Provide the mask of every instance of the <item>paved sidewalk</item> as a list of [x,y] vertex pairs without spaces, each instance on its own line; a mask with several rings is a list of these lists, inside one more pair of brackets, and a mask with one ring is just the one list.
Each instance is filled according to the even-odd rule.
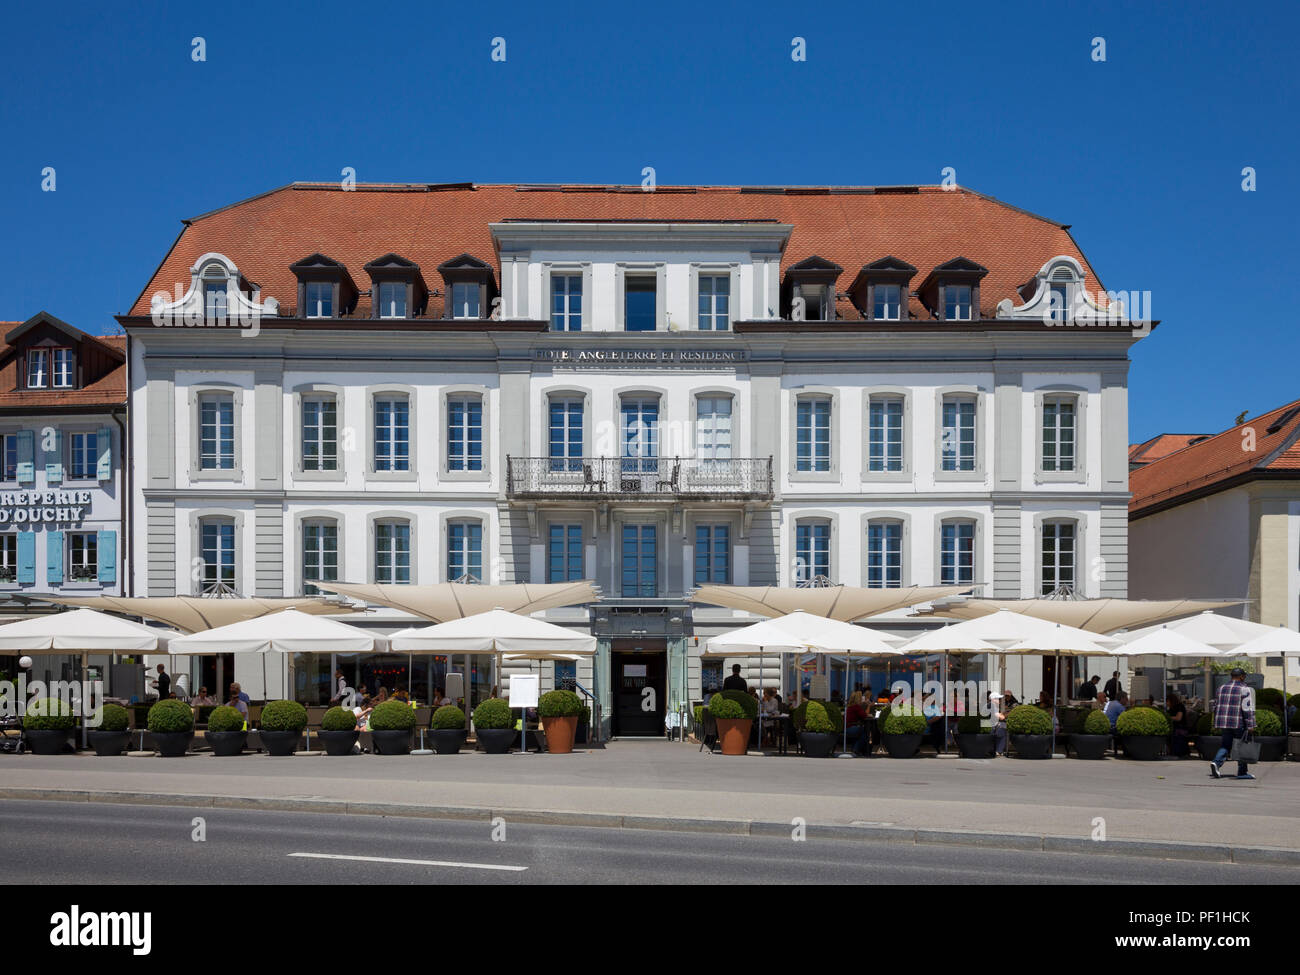
[[64,790],[214,799],[305,800],[307,804],[392,804],[427,807],[432,815],[477,811],[508,813],[568,814],[624,820],[647,816],[646,824],[708,827],[706,821],[788,824],[797,816],[812,824],[844,826],[857,824],[1088,839],[1101,816],[1109,839],[1300,849],[1300,763],[1255,765],[1256,782],[1211,779],[1205,762],[1193,759],[1147,763],[1124,760],[974,761],[942,756],[897,761],[882,757],[850,760],[768,756],[726,757],[701,753],[690,743],[619,742],[570,755],[351,756],[343,759],[311,754],[278,759],[255,754],[234,758],[193,755],[184,758],[0,755],[0,797],[35,796],[29,790]]

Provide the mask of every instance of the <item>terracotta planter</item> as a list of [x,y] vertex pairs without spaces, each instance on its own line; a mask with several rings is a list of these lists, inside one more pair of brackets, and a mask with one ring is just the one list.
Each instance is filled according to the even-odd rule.
[[753,719],[717,719],[718,738],[723,755],[743,755],[747,754],[749,738],[753,724]]
[[545,717],[541,719],[546,739],[547,751],[553,754],[567,754],[572,752],[579,716],[572,715],[559,717]]

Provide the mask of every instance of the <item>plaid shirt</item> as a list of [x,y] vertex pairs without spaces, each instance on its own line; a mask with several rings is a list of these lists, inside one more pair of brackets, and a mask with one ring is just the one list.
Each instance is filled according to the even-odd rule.
[[1254,727],[1253,690],[1243,682],[1235,680],[1221,687],[1217,693],[1214,708],[1213,726],[1224,730]]

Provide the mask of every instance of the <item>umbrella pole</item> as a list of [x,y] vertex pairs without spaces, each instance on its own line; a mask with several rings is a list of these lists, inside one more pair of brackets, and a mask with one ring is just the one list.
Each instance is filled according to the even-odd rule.
[[949,703],[947,694],[949,683],[949,652],[945,650],[943,668],[943,686],[941,694],[941,699],[943,710],[943,752],[947,754],[949,745],[948,710]]
[[1052,732],[1051,757],[1054,757],[1055,752],[1056,734],[1057,712],[1057,704],[1060,679],[1060,653],[1058,649],[1056,653],[1056,658],[1054,670],[1053,693],[1053,721]]
[[263,702],[266,703],[267,699],[267,686],[265,660],[265,651],[261,655],[263,687],[262,686],[263,693]]

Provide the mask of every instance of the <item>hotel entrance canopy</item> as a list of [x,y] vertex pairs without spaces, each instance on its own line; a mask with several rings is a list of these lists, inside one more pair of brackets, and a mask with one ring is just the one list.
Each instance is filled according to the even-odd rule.
[[162,597],[127,597],[113,596],[71,597],[32,593],[31,598],[57,604],[81,607],[152,619],[186,633],[195,633],[289,609],[314,616],[346,614],[358,611],[349,606],[328,602],[317,597],[285,598],[238,598],[182,596]]
[[457,583],[423,585],[363,584],[332,582],[313,582],[318,588],[338,593],[347,597],[398,609],[436,623],[459,619],[497,609],[524,615],[547,609],[595,602],[599,601],[599,592],[590,580],[567,583],[494,585]]
[[1130,630],[1200,613],[1240,604],[1243,600],[1131,600],[1115,598],[1081,599],[1056,598],[1012,599],[980,598],[967,598],[961,601],[936,607],[929,612],[915,615],[966,620],[973,620],[1004,610],[1097,633],[1110,633],[1121,629]]
[[774,587],[746,587],[709,585],[698,588],[690,598],[692,602],[732,608],[768,617],[784,616],[793,612],[800,611],[844,622],[858,621],[872,616],[969,591],[970,586],[917,586],[893,589],[863,588],[846,586]]

